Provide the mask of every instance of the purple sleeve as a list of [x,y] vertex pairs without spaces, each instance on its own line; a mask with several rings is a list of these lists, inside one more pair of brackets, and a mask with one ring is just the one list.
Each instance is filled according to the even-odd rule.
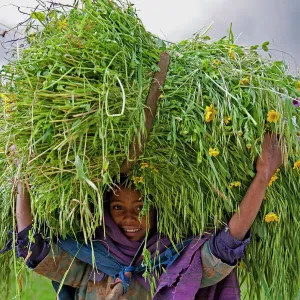
[[[50,250],[50,248],[49,244],[39,233],[35,232],[33,232],[33,242],[30,242],[29,235],[30,230],[32,229],[32,225],[30,225],[17,234],[17,251],[18,257],[23,257],[25,260],[27,257],[27,259],[26,263],[28,267],[33,269],[34,268],[47,256]],[[28,254],[31,250],[31,255],[28,257]]]
[[216,257],[220,259],[224,262],[230,265],[236,265],[237,261],[244,258],[244,254],[246,247],[250,242],[251,234],[252,233],[248,232],[244,240],[240,241],[233,238],[230,233],[228,227],[226,227],[220,232],[209,240],[211,253]]

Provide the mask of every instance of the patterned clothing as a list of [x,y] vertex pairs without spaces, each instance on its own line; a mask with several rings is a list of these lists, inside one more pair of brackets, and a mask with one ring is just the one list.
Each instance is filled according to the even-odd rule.
[[[101,282],[94,282],[91,276],[93,267],[73,257],[66,252],[62,250],[54,243],[53,249],[42,262],[33,270],[39,274],[57,282],[64,282],[65,285],[71,286],[77,289],[75,299],[78,300],[105,300],[111,290],[110,286],[115,280],[111,277],[105,277]],[[119,298],[120,300],[135,299],[151,299],[151,295],[142,284],[135,280],[130,284],[127,294]]]

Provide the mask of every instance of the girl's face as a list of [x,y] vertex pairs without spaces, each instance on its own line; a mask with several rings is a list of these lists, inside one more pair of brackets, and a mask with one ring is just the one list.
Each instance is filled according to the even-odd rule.
[[151,229],[150,219],[151,221],[151,215],[149,216],[148,225],[146,216],[139,218],[139,215],[143,207],[143,203],[142,201],[141,194],[136,190],[124,187],[120,187],[122,188],[114,190],[114,193],[111,193],[110,202],[110,213],[113,220],[124,234],[132,241],[138,241],[144,238],[146,234],[147,230]]

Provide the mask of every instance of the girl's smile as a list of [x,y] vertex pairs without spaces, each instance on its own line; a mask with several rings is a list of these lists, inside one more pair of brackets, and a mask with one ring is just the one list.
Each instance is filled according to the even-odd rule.
[[123,226],[125,227],[121,227],[122,232],[130,239],[133,239],[141,230],[141,228],[137,228],[126,226],[127,227]]

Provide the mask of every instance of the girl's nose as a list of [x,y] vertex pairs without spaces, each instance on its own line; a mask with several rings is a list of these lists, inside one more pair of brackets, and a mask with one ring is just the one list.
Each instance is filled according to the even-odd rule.
[[126,212],[124,212],[124,219],[135,220],[133,221],[137,220],[137,215],[135,213],[128,211]]

